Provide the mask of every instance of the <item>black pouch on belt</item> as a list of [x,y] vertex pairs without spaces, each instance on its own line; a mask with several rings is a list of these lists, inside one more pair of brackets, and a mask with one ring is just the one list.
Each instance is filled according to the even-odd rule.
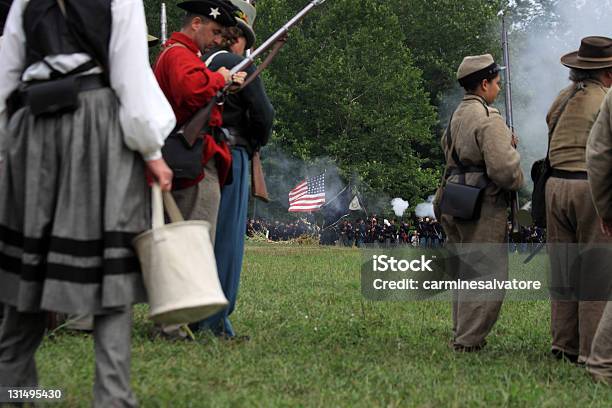
[[451,182],[447,182],[443,190],[440,205],[441,213],[452,216],[457,219],[466,221],[479,219],[483,193],[486,187],[479,187]]
[[172,132],[167,138],[162,149],[162,154],[169,167],[172,169],[175,178],[186,179],[192,180],[197,178],[203,173],[202,160],[204,142],[202,138],[197,138],[193,146],[187,141],[181,131],[177,130]]
[[69,112],[77,109],[79,105],[78,95],[79,91],[76,75],[64,78],[28,85],[25,91],[27,94],[27,104],[30,108],[31,113],[36,116]]

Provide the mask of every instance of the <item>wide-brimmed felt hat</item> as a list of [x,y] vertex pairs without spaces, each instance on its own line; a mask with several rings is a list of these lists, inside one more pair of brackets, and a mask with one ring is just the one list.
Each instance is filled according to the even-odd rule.
[[198,14],[216,22],[223,26],[230,27],[238,25],[235,18],[239,10],[229,0],[190,0],[179,3],[177,6],[185,11]]
[[612,67],[612,38],[597,36],[590,36],[582,39],[579,50],[567,54],[561,57],[561,62],[565,67],[587,70],[592,70]]
[[238,13],[236,17],[237,25],[243,33],[246,39],[246,48],[249,49],[253,46],[256,40],[256,36],[253,27],[256,16],[256,11],[255,7],[251,4],[243,0],[230,0],[234,6],[235,6],[239,9]]
[[470,56],[466,56],[460,65],[457,72],[457,79],[462,86],[487,78],[494,74],[499,72],[505,69],[505,67],[498,65],[491,54],[482,54],[484,55]]

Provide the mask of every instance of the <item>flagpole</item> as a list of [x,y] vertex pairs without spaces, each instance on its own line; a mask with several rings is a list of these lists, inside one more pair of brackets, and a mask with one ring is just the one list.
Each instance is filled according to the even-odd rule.
[[343,189],[331,200],[327,202],[323,205],[320,207],[322,208],[330,204],[338,198],[348,187],[348,185]]
[[[367,210],[364,204],[363,205],[363,200],[361,200],[363,199],[359,200],[360,201],[360,205],[363,209],[366,215],[366,220],[369,217],[368,214]],[[359,199],[360,194],[359,196],[358,192],[356,195],[357,195],[358,199]]]

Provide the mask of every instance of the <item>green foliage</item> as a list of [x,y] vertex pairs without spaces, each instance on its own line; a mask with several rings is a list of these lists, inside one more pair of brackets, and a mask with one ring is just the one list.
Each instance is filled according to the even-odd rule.
[[467,55],[475,55],[490,53],[501,59],[499,36],[500,21],[496,16],[499,10],[499,1],[469,0],[458,1],[453,0],[390,0],[397,13],[405,33],[405,43],[414,53],[416,65],[422,69],[427,89],[436,105],[447,90],[456,86],[456,71],[463,58]]
[[[419,69],[414,66],[412,53],[402,42],[403,32],[398,19],[387,5],[375,0],[360,1],[358,8],[353,0],[336,0],[325,3],[308,16],[299,27],[291,31],[289,42],[270,69],[266,79],[268,92],[278,113],[274,143],[288,150],[301,159],[308,160],[322,156],[330,157],[338,166],[346,178],[355,173],[367,184],[377,191],[409,198],[421,197],[431,191],[436,178],[433,170],[420,170],[432,164],[415,152],[414,145],[435,145],[432,129],[436,121],[435,111],[428,101]],[[257,26],[260,36],[267,37],[305,3],[286,0],[261,0],[257,6],[263,11]]]

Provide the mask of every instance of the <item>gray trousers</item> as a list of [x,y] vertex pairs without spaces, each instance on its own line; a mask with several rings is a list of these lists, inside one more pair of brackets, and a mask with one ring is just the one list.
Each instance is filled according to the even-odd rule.
[[[442,215],[441,221],[448,238],[447,248],[451,254],[456,253],[457,258],[449,261],[448,269],[451,275],[463,279],[472,279],[468,276],[477,276],[482,280],[490,280],[494,278],[504,281],[508,276],[508,258],[506,246],[507,213],[505,199],[488,197],[485,193],[479,220],[471,222],[457,222],[452,216]],[[452,317],[453,345],[465,347],[481,347],[487,344],[485,340],[499,317],[505,293],[501,290],[486,291],[470,290],[458,290],[453,293]]]
[[[94,316],[94,329],[95,359],[96,363],[93,407],[134,407],[138,405],[130,386],[131,337],[132,319],[132,310],[130,308],[110,314]],[[14,307],[5,305],[3,323],[0,329],[0,386],[21,387],[34,387],[38,385],[38,378],[34,355],[44,336],[46,324],[46,313],[20,313]]]
[[[499,316],[505,294],[505,290],[455,290],[453,294],[452,315],[453,345],[465,347],[483,347],[486,343],[486,338],[493,328]],[[474,279],[480,281],[487,281],[495,279],[502,281],[508,279],[508,263],[506,246],[498,244],[463,244],[461,249],[465,252],[459,256],[460,261],[455,276],[461,279]],[[453,245],[449,244],[449,251],[453,251]],[[477,275],[479,278],[470,278]]]
[[[607,264],[601,265],[601,254],[588,255],[590,250],[603,246],[607,249],[612,241],[601,233],[599,221],[591,196],[589,185],[586,180],[569,180],[552,177],[548,180],[546,187],[547,221],[547,238],[551,269],[552,288],[574,289],[584,281],[603,286],[608,285],[607,273]],[[552,350],[558,350],[568,354],[577,356],[580,362],[586,361],[590,354],[593,340],[601,317],[606,306],[606,302],[596,296],[590,298],[588,288],[579,298],[575,299],[568,295],[551,292],[551,316]]]
[[197,185],[184,189],[171,192],[185,220],[204,220],[211,224],[210,236],[214,245],[215,239],[216,225],[218,216],[221,193],[216,165],[216,161],[213,157],[204,167],[205,175],[204,179]]
[[586,366],[589,373],[597,380],[604,381],[612,384],[612,302],[607,302],[605,308],[594,337],[590,354],[586,362]]

